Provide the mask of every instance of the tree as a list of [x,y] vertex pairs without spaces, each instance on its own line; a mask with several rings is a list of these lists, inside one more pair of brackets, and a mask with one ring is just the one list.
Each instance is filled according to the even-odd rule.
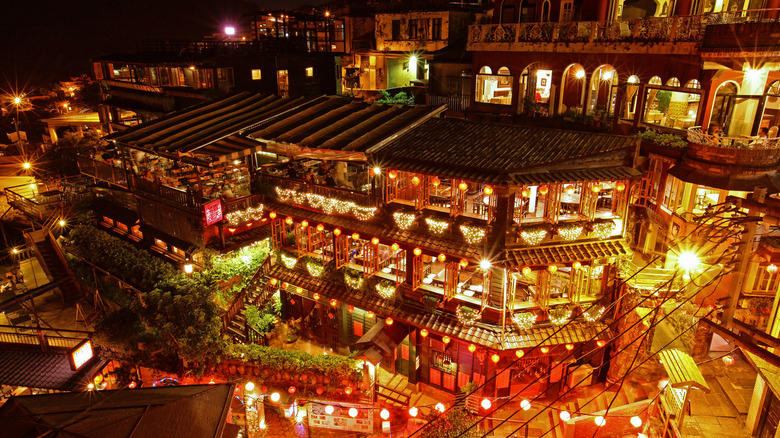
[[427,426],[423,430],[420,435],[421,438],[453,438],[457,437],[472,438],[477,438],[483,435],[478,428],[474,428],[465,433],[465,430],[476,421],[475,417],[462,408],[454,407],[442,417],[431,415],[436,418]]

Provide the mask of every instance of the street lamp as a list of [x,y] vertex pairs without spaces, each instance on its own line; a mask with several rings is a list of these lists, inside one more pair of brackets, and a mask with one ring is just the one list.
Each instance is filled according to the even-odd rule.
[[697,254],[692,251],[687,250],[681,252],[678,257],[677,263],[679,267],[688,272],[694,271],[698,268],[700,264],[700,260]]

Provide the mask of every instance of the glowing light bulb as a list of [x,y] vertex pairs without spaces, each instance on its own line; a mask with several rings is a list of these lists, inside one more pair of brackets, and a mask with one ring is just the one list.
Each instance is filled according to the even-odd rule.
[[492,407],[492,405],[491,401],[486,398],[485,398],[481,401],[481,405],[483,409],[488,410]]
[[277,392],[273,392],[270,397],[272,402],[279,402],[281,397],[279,393]]
[[633,416],[632,418],[631,416],[630,423],[635,427],[641,427],[643,423],[642,419],[638,416]]
[[333,406],[329,405],[327,405],[324,410],[329,415],[333,414],[335,410],[335,409]]
[[565,422],[569,420],[570,420],[571,416],[569,412],[564,410],[565,411],[561,411],[559,414],[560,419]]
[[388,420],[390,416],[390,414],[388,410],[386,409],[382,409],[380,412],[380,417],[384,420]]
[[435,410],[441,413],[443,413],[446,409],[443,403],[437,403],[435,406]]
[[522,409],[527,411],[528,410],[531,408],[531,403],[527,400],[525,399],[521,401],[520,405]]
[[418,411],[419,412],[417,407],[411,407],[409,410],[409,414],[411,417],[415,417],[418,415]]

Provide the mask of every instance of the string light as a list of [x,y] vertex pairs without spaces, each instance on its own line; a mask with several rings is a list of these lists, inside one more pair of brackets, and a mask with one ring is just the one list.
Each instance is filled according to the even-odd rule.
[[305,266],[310,275],[314,277],[319,277],[324,273],[324,267],[321,263],[311,260],[306,262]]
[[486,234],[485,228],[477,226],[469,225],[460,225],[460,230],[468,244],[471,245],[481,242],[484,238]]
[[298,259],[294,257],[291,257],[281,252],[280,257],[282,262],[287,269],[291,269],[294,268],[298,261]]
[[428,217],[424,219],[428,227],[429,231],[434,234],[438,235],[442,234],[446,231],[449,226],[449,222],[448,221],[432,217]]
[[415,417],[418,415],[418,411],[419,412],[417,407],[411,407],[408,412],[411,417]]
[[410,228],[413,224],[417,216],[413,213],[396,212],[393,213],[393,217],[398,227],[402,229],[402,230],[406,230]]
[[601,222],[594,224],[592,228],[593,232],[592,231],[593,236],[600,239],[604,239],[608,237],[612,236],[615,228],[615,223],[611,222]]
[[264,206],[263,204],[259,204],[259,205],[242,210],[237,211],[226,214],[225,218],[230,225],[237,226],[240,224],[253,220],[260,220],[263,214]]
[[396,286],[389,282],[383,281],[375,285],[377,291],[378,291],[379,295],[386,299],[389,299],[393,297],[396,291]]
[[364,284],[364,278],[360,276],[354,276],[344,271],[344,281],[346,285],[352,289],[357,290],[361,289]]
[[555,326],[558,326],[568,322],[573,312],[572,309],[566,308],[553,308],[548,311],[550,323]]
[[584,229],[584,226],[579,226],[575,224],[568,224],[561,226],[558,230],[558,234],[563,240],[567,241],[571,241],[575,240],[580,237]]
[[527,399],[523,399],[520,404],[521,408],[526,411],[530,409],[531,408],[531,404]]
[[530,229],[521,231],[520,235],[522,239],[526,244],[531,246],[535,246],[542,242],[548,233],[546,229],[540,228],[532,228]]
[[279,200],[283,202],[293,201],[292,203],[300,205],[308,205],[329,215],[334,213],[349,214],[354,216],[363,221],[371,219],[377,212],[377,207],[366,207],[360,206],[350,201],[346,201],[335,198],[329,198],[318,194],[310,193],[302,193],[292,189],[286,189],[279,187],[275,188]]
[[524,331],[529,329],[533,325],[536,320],[536,315],[527,311],[522,313],[517,313],[512,315],[512,319],[515,324],[519,330]]

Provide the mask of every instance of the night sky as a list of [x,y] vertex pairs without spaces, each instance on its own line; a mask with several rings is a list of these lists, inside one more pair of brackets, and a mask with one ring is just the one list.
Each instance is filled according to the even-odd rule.
[[136,41],[152,39],[197,39],[218,31],[226,25],[239,22],[243,14],[262,9],[291,9],[306,4],[320,3],[316,1],[294,0],[140,0],[117,2],[101,0],[4,0],[0,5],[0,90],[10,92],[18,80],[19,88],[30,90],[51,81],[66,80],[71,76],[90,73],[89,58],[116,53],[134,52]]

